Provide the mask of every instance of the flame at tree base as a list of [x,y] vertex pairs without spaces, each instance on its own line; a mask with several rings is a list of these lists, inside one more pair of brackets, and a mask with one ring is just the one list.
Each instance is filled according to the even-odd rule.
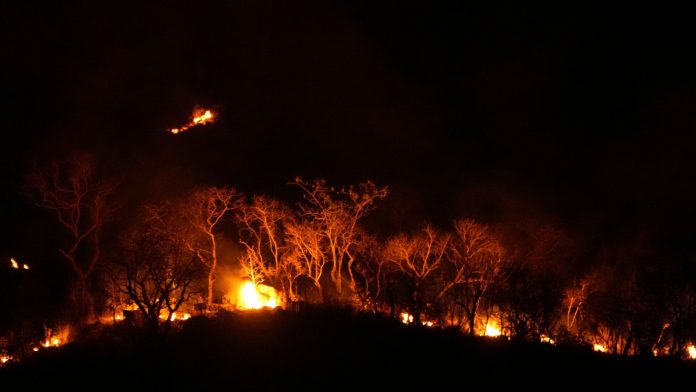
[[272,287],[261,284],[255,285],[252,281],[248,281],[240,286],[237,303],[237,308],[244,310],[250,309],[273,308],[280,306],[280,300],[276,290]]

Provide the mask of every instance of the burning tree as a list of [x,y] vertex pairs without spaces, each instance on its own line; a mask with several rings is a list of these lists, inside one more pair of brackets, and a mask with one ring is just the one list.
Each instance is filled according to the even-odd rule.
[[102,228],[108,215],[108,199],[114,189],[114,183],[96,177],[94,156],[84,153],[74,153],[64,160],[57,161],[42,169],[33,170],[27,177],[30,199],[39,206],[54,212],[57,219],[67,232],[69,240],[60,252],[74,273],[76,280],[69,294],[78,320],[91,320],[95,314],[94,294],[90,285],[97,266],[101,260],[101,248],[100,244]]
[[355,281],[353,271],[353,264],[355,260],[354,252],[358,238],[358,222],[375,208],[375,202],[386,197],[388,193],[387,187],[379,187],[369,180],[356,186],[351,186],[338,189],[328,186],[325,180],[305,181],[298,177],[292,183],[302,190],[304,202],[299,203],[300,217],[308,222],[320,237],[320,241],[326,258],[330,264],[330,277],[336,291],[337,296],[340,301],[344,293],[343,288],[344,273],[347,272],[351,291],[355,291]]
[[126,294],[142,313],[148,325],[154,329],[158,328],[161,319],[170,322],[174,314],[195,292],[195,282],[202,276],[201,265],[189,249],[181,236],[177,235],[163,223],[169,222],[167,213],[160,208],[149,207],[143,222],[133,227],[124,235],[119,256],[113,263],[112,279],[116,287],[121,293]]
[[266,280],[270,285],[279,289],[286,300],[294,301],[298,298],[295,289],[295,280],[302,273],[295,261],[288,254],[288,226],[292,222],[294,215],[290,208],[278,200],[264,196],[254,196],[249,203],[241,204],[236,212],[237,221],[240,225],[240,242],[246,250],[241,257],[241,263],[245,273],[255,285]]
[[567,329],[571,331],[576,327],[576,323],[579,315],[582,320],[585,305],[589,296],[592,292],[596,285],[598,280],[597,276],[593,274],[589,274],[579,280],[574,281],[572,285],[565,290],[563,297],[563,304],[565,315],[565,324]]
[[442,291],[442,283],[437,279],[446,253],[449,236],[441,233],[427,224],[418,234],[411,236],[401,234],[391,238],[385,246],[384,257],[398,267],[405,280],[410,294],[409,309],[415,323],[421,324],[421,315],[428,305],[432,304]]
[[363,309],[370,309],[373,311],[378,311],[380,307],[380,303],[387,303],[392,319],[395,315],[395,307],[394,288],[390,278],[398,268],[394,263],[390,262],[388,258],[384,257],[383,246],[375,237],[366,233],[361,233],[361,238],[357,252],[359,256],[359,261],[356,265],[356,273],[360,276],[361,280],[360,284],[361,288],[358,294]]
[[213,301],[213,289],[218,263],[217,249],[218,245],[218,227],[228,213],[239,208],[241,203],[241,196],[235,189],[227,187],[216,187],[212,186],[194,192],[189,202],[183,207],[189,218],[189,223],[195,228],[186,239],[186,245],[197,257],[207,270],[207,306],[211,309]]
[[669,322],[665,325],[670,329],[671,337],[669,347],[669,354],[675,356],[684,355],[690,338],[696,335],[694,327],[696,324],[696,291],[690,284],[682,283],[668,290],[666,294],[667,312],[667,318]]
[[454,303],[462,308],[468,323],[468,331],[472,336],[475,332],[476,318],[482,298],[494,284],[500,280],[505,271],[506,262],[504,248],[485,225],[480,224],[470,219],[462,219],[454,222],[454,232],[447,250],[447,258],[453,269],[453,277],[449,279],[450,284],[448,290],[452,296]]
[[[577,253],[574,245],[563,231],[551,226],[531,227],[525,233],[524,240],[516,246],[511,246],[507,276],[497,293],[498,304],[502,310],[502,317],[507,323],[514,337],[522,340],[539,341],[541,336],[554,336],[557,322],[561,319],[563,291],[569,280],[568,273]],[[577,313],[582,305],[582,292],[573,292],[575,302],[572,305]]]

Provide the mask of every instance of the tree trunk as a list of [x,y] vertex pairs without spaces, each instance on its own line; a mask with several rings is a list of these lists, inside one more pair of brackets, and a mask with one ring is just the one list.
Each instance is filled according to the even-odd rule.
[[207,306],[208,310],[212,310],[213,298],[213,286],[215,278],[215,270],[212,265],[211,267],[208,274],[208,279],[207,301]]
[[217,246],[215,237],[211,230],[209,234],[211,241],[211,262],[209,271],[208,276],[208,286],[207,305],[208,311],[212,310],[213,300],[213,287],[214,283],[217,264],[217,255],[216,250]]
[[467,310],[468,321],[469,327],[469,334],[470,336],[474,336],[475,332],[475,320],[478,307],[480,298],[480,297],[476,298],[472,306],[471,311]]
[[87,322],[93,319],[95,315],[94,302],[93,296],[89,288],[87,278],[83,276],[79,276],[71,291],[71,300],[74,311],[74,314],[78,322]]

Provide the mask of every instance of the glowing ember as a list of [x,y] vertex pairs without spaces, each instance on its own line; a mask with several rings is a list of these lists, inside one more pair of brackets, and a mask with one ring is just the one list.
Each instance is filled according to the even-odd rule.
[[184,132],[190,128],[196,125],[204,125],[215,121],[215,113],[211,110],[198,107],[194,109],[192,116],[192,120],[188,123],[180,127],[170,129],[169,132],[173,134],[178,134]]
[[543,333],[540,337],[540,341],[543,343],[547,343],[553,345],[555,345],[555,340],[546,335],[543,335]]
[[489,320],[486,325],[486,330],[485,328],[484,336],[493,337],[497,337],[502,335],[502,333],[498,325],[494,322],[495,321]]
[[607,351],[605,347],[606,346],[604,346],[600,344],[595,343],[594,345],[593,343],[593,350],[599,352],[605,353]]
[[407,324],[409,324],[413,322],[413,316],[408,313],[404,312],[403,312],[400,314],[402,323]]
[[38,352],[39,351],[39,347],[33,347],[33,349],[31,349],[35,352]]
[[53,347],[57,347],[61,345],[61,339],[57,337],[53,337],[49,339],[47,339],[40,344],[45,348]]
[[10,259],[11,265],[11,267],[14,269],[18,269],[19,267],[19,265],[17,261],[13,258]]
[[[69,332],[69,327],[65,327],[56,333],[51,329],[47,328],[45,332],[45,338],[40,344],[41,347],[46,348],[58,347],[68,342]],[[32,351],[38,351],[40,347],[34,347]]]
[[695,346],[692,344],[687,347],[687,352],[690,359],[696,359],[696,346]]
[[[176,320],[183,321],[187,320],[192,316],[188,313],[183,313],[173,312],[171,315],[171,321],[178,321]],[[164,314],[160,314],[159,318],[163,320],[167,320],[169,318]]]
[[239,293],[237,306],[241,309],[258,309],[266,307],[273,308],[279,306],[278,296],[276,290],[272,287],[261,284],[255,285],[252,282],[248,281],[241,286]]
[[24,270],[29,270],[30,268],[28,264],[23,264],[22,267]]
[[0,365],[3,365],[12,360],[12,356],[5,354],[1,355],[0,356]]

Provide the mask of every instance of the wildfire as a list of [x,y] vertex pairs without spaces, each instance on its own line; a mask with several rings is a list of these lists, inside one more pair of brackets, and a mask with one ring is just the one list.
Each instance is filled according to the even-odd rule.
[[555,340],[550,337],[546,335],[542,334],[540,337],[540,341],[543,343],[547,343],[553,345],[555,345]]
[[56,347],[60,346],[62,342],[60,338],[58,337],[53,337],[49,339],[47,339],[43,342],[40,344],[45,348],[52,347]]
[[493,337],[497,337],[502,335],[502,333],[498,325],[495,321],[491,320],[489,320],[486,325],[484,336]]
[[413,322],[413,316],[408,313],[404,312],[403,312],[400,314],[402,323],[407,324],[409,324]]
[[6,354],[2,354],[1,356],[0,354],[0,366],[4,365],[8,362],[12,360],[14,358],[10,355]]
[[260,309],[265,307],[272,308],[279,306],[279,298],[275,289],[269,286],[261,284],[255,285],[250,281],[246,281],[241,287],[239,293],[237,307],[241,309]]
[[[40,347],[46,348],[58,347],[68,342],[69,332],[69,327],[64,328],[55,335],[50,328],[46,328],[44,340],[40,342]],[[38,351],[39,347],[34,347],[32,351]]]
[[593,345],[593,350],[597,352],[600,352],[605,353],[607,350],[605,346],[601,344],[596,343],[594,344]]
[[696,359],[696,346],[692,344],[687,347],[687,352],[690,359]]
[[214,111],[207,109],[196,107],[193,112],[190,122],[182,126],[177,128],[173,128],[167,131],[173,134],[178,134],[184,132],[190,128],[196,125],[203,125],[214,122],[216,115]]
[[[180,314],[174,311],[171,315],[171,321],[178,321],[176,320],[183,321],[187,320],[191,317],[190,313],[182,313]],[[166,320],[168,319],[168,315],[162,314],[158,317],[162,320]]]
[[[10,261],[11,268],[15,269],[19,269],[20,267],[20,263],[16,261],[16,259],[15,258],[11,258]],[[30,268],[31,267],[27,264],[21,264],[21,268],[25,270],[29,270]]]

